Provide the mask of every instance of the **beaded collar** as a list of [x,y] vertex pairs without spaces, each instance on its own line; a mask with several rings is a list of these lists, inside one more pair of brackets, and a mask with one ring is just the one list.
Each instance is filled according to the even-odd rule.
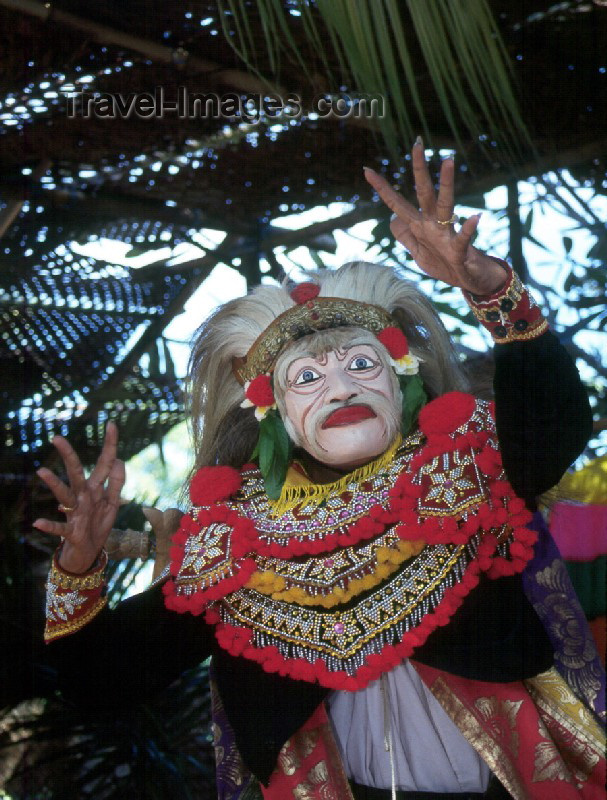
[[326,541],[326,536],[345,536],[352,525],[369,514],[374,507],[387,508],[390,490],[423,440],[423,435],[418,431],[403,441],[399,439],[399,446],[393,451],[392,456],[380,469],[371,470],[361,480],[358,469],[340,481],[338,489],[321,502],[314,493],[306,491],[307,486],[293,487],[302,490],[300,502],[293,501],[281,511],[277,513],[276,504],[269,500],[264,487],[263,479],[258,469],[244,470],[243,475],[243,484],[236,502],[233,506],[254,523],[262,541],[276,553],[280,547],[290,549],[299,544],[304,548],[315,542]]
[[[174,539],[172,580],[165,585],[166,606],[176,611],[205,614],[206,622],[215,625],[218,644],[233,654],[262,663],[265,669],[334,688],[358,690],[413,652],[438,625],[446,624],[484,572],[491,578],[521,571],[531,556],[535,534],[524,526],[531,516],[505,479],[489,404],[461,393],[451,393],[428,404],[420,415],[420,429],[405,439],[389,462],[366,480],[347,482],[343,491],[329,497],[324,504],[299,505],[274,517],[257,468],[244,468],[238,482],[231,475],[230,496],[220,503],[193,506]],[[216,473],[203,474],[198,484],[206,487]]]

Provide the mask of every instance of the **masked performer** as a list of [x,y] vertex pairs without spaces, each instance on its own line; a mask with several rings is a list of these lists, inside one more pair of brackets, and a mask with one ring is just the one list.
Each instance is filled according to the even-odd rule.
[[263,286],[219,309],[201,328],[193,351],[191,382],[196,468],[190,487],[191,506],[174,538],[171,567],[162,584],[110,610],[104,607],[103,546],[114,517],[125,470],[116,457],[117,430],[110,425],[99,462],[88,480],[67,441],[55,440],[66,464],[69,485],[44,470],[40,473],[62,505],[67,522],[38,521],[39,528],[65,537],[49,574],[47,640],[68,694],[107,709],[101,685],[118,660],[127,666],[111,696],[118,709],[144,698],[211,654],[213,706],[219,798],[461,798],[493,796],[493,774],[512,798],[603,798],[603,744],[594,706],[601,683],[586,662],[586,679],[577,682],[570,652],[568,683],[555,667],[554,620],[526,598],[521,574],[533,557],[537,533],[529,527],[536,496],[552,486],[585,445],[592,424],[587,400],[574,366],[512,270],[471,246],[477,216],[453,229],[453,161],[444,161],[436,197],[419,141],[412,154],[419,211],[370,170],[366,178],[395,213],[391,229],[427,274],[462,289],[472,311],[496,341],[495,405],[473,398],[445,330],[427,298],[389,269],[361,262],[318,274],[291,289]]

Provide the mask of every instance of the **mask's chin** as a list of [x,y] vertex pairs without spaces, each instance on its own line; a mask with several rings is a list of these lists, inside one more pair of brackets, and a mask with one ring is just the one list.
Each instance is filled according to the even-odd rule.
[[374,417],[354,424],[325,428],[317,428],[315,437],[305,440],[299,444],[315,462],[333,470],[348,472],[373,460],[382,454],[391,444],[387,426],[384,420],[378,417]]

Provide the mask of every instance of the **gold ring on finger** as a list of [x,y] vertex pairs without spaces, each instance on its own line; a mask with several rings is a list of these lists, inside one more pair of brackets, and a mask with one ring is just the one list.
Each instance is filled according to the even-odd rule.
[[65,504],[60,503],[58,506],[58,511],[62,513],[66,513],[75,511],[76,507],[77,506],[71,507],[63,505]]
[[458,216],[454,213],[453,213],[450,219],[446,221],[437,219],[436,221],[439,225],[443,226],[447,226],[452,225],[458,221]]

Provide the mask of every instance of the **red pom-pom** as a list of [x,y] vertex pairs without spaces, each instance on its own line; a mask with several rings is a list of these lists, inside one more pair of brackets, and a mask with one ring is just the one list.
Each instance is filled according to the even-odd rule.
[[317,297],[320,291],[320,287],[318,284],[311,282],[307,282],[296,285],[290,292],[290,296],[296,304],[301,305]]
[[190,498],[193,506],[207,506],[229,497],[241,488],[242,480],[239,470],[226,466],[218,466],[214,467],[203,467],[197,471],[190,485]]
[[398,328],[394,326],[390,326],[385,328],[377,334],[377,338],[384,346],[392,358],[396,360],[402,358],[409,353],[408,343],[405,334]]
[[437,434],[449,434],[468,421],[474,412],[476,402],[473,396],[462,392],[449,392],[428,403],[419,413],[419,427],[425,435],[430,437]]
[[245,396],[255,407],[263,407],[272,406],[275,401],[272,388],[270,376],[266,374],[261,374],[251,381],[245,392]]

